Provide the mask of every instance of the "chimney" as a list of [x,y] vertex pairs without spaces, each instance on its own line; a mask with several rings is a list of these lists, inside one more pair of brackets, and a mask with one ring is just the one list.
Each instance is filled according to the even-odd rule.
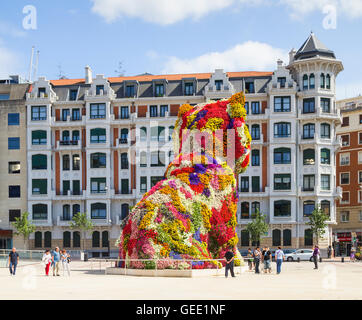
[[295,49],[293,48],[289,53],[289,64],[293,63],[294,61],[294,57],[296,53]]
[[88,84],[92,83],[92,71],[90,67],[90,66],[87,65],[85,68],[85,83]]

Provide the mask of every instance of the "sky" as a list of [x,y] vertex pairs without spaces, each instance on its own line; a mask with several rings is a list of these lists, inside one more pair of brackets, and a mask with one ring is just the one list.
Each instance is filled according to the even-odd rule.
[[226,71],[275,71],[277,59],[281,59],[287,64],[289,51],[294,47],[297,51],[312,31],[343,63],[344,69],[337,78],[337,98],[342,99],[362,94],[362,0],[79,0],[75,1],[65,0],[16,0],[0,2],[0,77],[4,78],[10,74],[19,74],[28,79],[32,45],[39,51],[38,76],[44,76],[48,79],[58,79],[60,75],[69,78],[84,78],[84,67],[90,64],[94,75],[116,76],[120,61],[125,75],[136,75],[146,72],[154,74],[173,73],[211,72],[216,68],[222,68]]

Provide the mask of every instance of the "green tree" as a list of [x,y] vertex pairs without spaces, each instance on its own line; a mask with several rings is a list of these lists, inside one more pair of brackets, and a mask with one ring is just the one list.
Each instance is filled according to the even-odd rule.
[[266,217],[264,214],[260,213],[258,209],[257,209],[255,214],[252,217],[252,222],[248,223],[245,229],[249,232],[250,238],[253,242],[260,242],[261,235],[262,235],[268,232],[269,226],[267,222],[266,221]]
[[94,225],[88,217],[86,211],[85,213],[81,213],[79,212],[73,216],[72,221],[70,224],[70,228],[74,230],[75,229],[80,230],[80,231],[82,235],[82,248],[80,249],[84,250],[85,248],[85,239],[88,232],[94,228]]
[[31,234],[35,231],[36,227],[28,220],[29,213],[28,212],[24,212],[20,217],[16,217],[15,219],[16,221],[12,223],[12,224],[16,230],[15,233],[17,235],[21,235],[23,236],[24,244],[24,249],[26,249],[26,243],[28,239],[29,241],[30,234]]
[[317,244],[318,246],[319,240],[325,233],[327,225],[326,221],[330,218],[326,215],[321,207],[320,206],[316,208],[315,208],[309,218],[309,221],[305,224],[309,225],[313,235],[315,235]]

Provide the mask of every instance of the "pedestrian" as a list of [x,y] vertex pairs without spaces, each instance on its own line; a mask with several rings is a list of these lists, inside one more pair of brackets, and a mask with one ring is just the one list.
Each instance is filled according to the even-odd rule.
[[62,251],[61,258],[63,270],[63,276],[65,275],[65,271],[66,269],[69,277],[70,275],[70,265],[69,267],[70,260],[70,256],[65,249]]
[[249,271],[252,271],[253,265],[253,259],[254,261],[252,250],[251,252],[251,248],[248,248],[247,259],[248,257],[248,263]]
[[328,258],[329,260],[331,258],[332,254],[332,247],[329,245],[327,250]]
[[45,268],[45,272],[46,276],[49,276],[49,270],[52,263],[52,255],[50,254],[50,250],[47,249],[43,255],[42,260],[43,264],[44,262]]
[[350,260],[351,262],[355,262],[355,251],[354,247],[351,247],[350,256]]
[[318,269],[318,261],[320,253],[319,247],[316,244],[313,251],[313,257],[314,265],[315,265],[314,269]]
[[60,256],[59,247],[57,247],[56,246],[55,251],[52,252],[53,271],[53,276],[60,276],[59,271],[60,260]]
[[256,247],[256,249],[254,251],[255,270],[255,273],[259,274],[260,273],[259,268],[261,257],[262,255],[259,247]]
[[225,276],[227,279],[228,275],[228,270],[230,270],[231,276],[234,277],[235,277],[234,272],[234,254],[230,248],[229,248],[227,252],[225,254],[225,259],[226,263],[225,270]]
[[279,246],[275,253],[275,256],[277,268],[277,274],[280,274],[281,272],[281,268],[283,260],[284,262],[285,257],[284,253],[281,248],[280,246]]
[[264,266],[264,273],[267,273],[268,270],[270,274],[271,272],[271,260],[272,254],[269,248],[270,247],[265,247],[262,253]]
[[15,275],[16,273],[16,269],[19,262],[19,255],[16,251],[16,249],[17,248],[13,247],[11,252],[9,254],[9,265],[10,275],[16,276]]

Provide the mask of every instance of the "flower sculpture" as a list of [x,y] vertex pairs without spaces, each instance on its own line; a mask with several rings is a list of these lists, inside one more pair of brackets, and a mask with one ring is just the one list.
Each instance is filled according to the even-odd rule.
[[[173,134],[174,152],[175,156],[165,172],[165,178],[148,191],[133,209],[124,225],[118,242],[120,259],[160,259],[158,268],[172,267],[175,259],[193,259],[192,268],[215,268],[215,263],[209,259],[223,259],[227,249],[236,247],[238,239],[235,229],[237,222],[236,216],[238,196],[235,176],[246,170],[249,160],[251,138],[245,121],[246,113],[244,108],[245,100],[243,92],[234,95],[229,99],[192,106],[187,104],[181,105]],[[131,262],[131,268],[148,268],[147,262]]]

